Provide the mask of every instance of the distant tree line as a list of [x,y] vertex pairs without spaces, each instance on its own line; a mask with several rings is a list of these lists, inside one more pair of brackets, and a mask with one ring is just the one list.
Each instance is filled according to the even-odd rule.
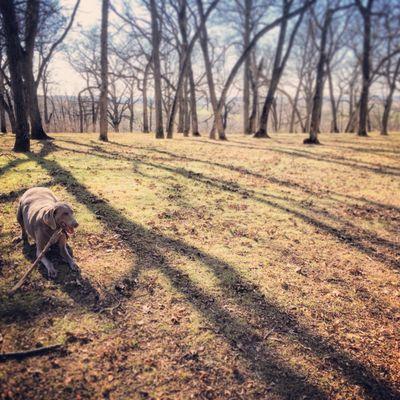
[[[371,129],[379,129],[384,136],[388,134],[390,123],[399,125],[400,112],[397,91],[400,78],[400,4],[393,0],[207,0],[137,0],[101,1],[101,23],[97,26],[82,28],[78,37],[61,46],[72,26],[80,4],[78,0],[72,9],[65,11],[58,0],[2,0],[0,4],[1,28],[0,55],[0,126],[3,133],[7,128],[16,134],[15,151],[29,151],[29,139],[48,139],[45,127],[53,130],[88,131],[100,130],[100,139],[107,140],[107,129],[152,132],[159,138],[172,138],[175,132],[196,136],[207,133],[211,139],[226,140],[227,126],[258,138],[269,138],[271,130],[308,133],[305,143],[317,144],[320,130],[353,132],[365,137]],[[61,51],[81,78],[82,87],[77,94],[65,96],[57,92],[57,82],[52,82],[52,59],[56,51]]]

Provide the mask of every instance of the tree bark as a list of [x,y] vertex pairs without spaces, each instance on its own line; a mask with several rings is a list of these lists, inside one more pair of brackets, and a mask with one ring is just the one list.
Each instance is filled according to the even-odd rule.
[[337,115],[337,107],[335,98],[334,93],[333,81],[330,66],[328,61],[327,64],[327,73],[329,88],[331,106],[332,118],[331,131],[334,133],[339,133],[340,131],[338,126]]
[[183,86],[184,93],[183,100],[183,112],[184,116],[183,133],[185,137],[189,137],[190,127],[190,122],[189,103],[188,82],[187,77]]
[[200,44],[202,49],[206,73],[207,83],[208,83],[210,99],[213,111],[214,117],[214,125],[210,132],[210,139],[216,139],[216,130],[218,133],[218,137],[222,140],[226,140],[225,132],[223,127],[223,123],[221,111],[218,108],[218,104],[212,70],[211,62],[209,54],[208,45],[208,37],[207,28],[205,24],[205,19],[203,7],[202,0],[197,0],[198,10],[203,23],[202,30],[200,37]]
[[24,95],[24,87],[22,77],[23,73],[22,50],[18,35],[19,33],[17,20],[14,5],[12,0],[2,0],[0,3],[0,11],[2,15],[3,25],[6,42],[7,54],[9,64],[11,88],[13,96],[14,106],[16,118],[15,130],[16,138],[15,137],[14,151],[19,152],[30,152],[30,144],[29,129],[27,119],[26,105]]
[[[244,63],[243,78],[243,118],[244,134],[251,134],[251,124],[249,115],[250,107],[250,67],[251,59],[250,61],[250,54],[246,59]],[[244,0],[244,22],[243,43],[244,49],[248,46],[250,41],[251,27],[251,20],[252,0]],[[253,109],[254,112],[254,106]]]
[[322,28],[321,38],[319,59],[317,67],[316,81],[311,114],[310,129],[309,138],[304,140],[304,144],[319,144],[318,135],[320,128],[320,124],[323,100],[323,93],[325,77],[325,72],[324,70],[326,62],[326,46],[328,29],[332,20],[333,10],[329,9],[326,12]]
[[7,133],[6,117],[5,112],[6,114],[4,103],[4,99],[3,95],[4,91],[4,79],[2,74],[0,74],[0,93],[2,100],[1,102],[0,100],[0,131],[3,133]]
[[162,101],[161,72],[160,57],[160,50],[161,34],[159,26],[157,6],[155,0],[150,0],[151,22],[152,28],[153,62],[153,67],[154,83],[155,91],[154,95],[155,101],[155,138],[164,138],[163,118],[162,109],[163,106]]
[[149,127],[148,106],[147,92],[148,82],[148,78],[149,72],[151,65],[151,61],[150,59],[145,68],[143,79],[143,94],[142,107],[143,105],[142,114],[143,121],[142,132],[145,133],[149,133]]
[[284,69],[294,43],[294,39],[298,29],[302,21],[305,10],[302,12],[293,29],[286,50],[285,55],[282,57],[283,50],[285,42],[288,20],[288,15],[293,2],[284,0],[283,14],[275,56],[271,80],[260,118],[259,129],[254,136],[257,138],[265,138],[269,137],[268,134],[267,127],[269,115],[274,103],[275,94],[277,89]]
[[263,66],[263,59],[261,59],[258,67],[254,64],[256,63],[254,60],[253,71],[250,76],[250,80],[252,89],[252,110],[251,114],[249,118],[249,127],[250,133],[255,133],[256,129],[256,123],[258,111],[258,85],[259,77],[261,73]]
[[366,7],[363,6],[360,0],[357,0],[356,3],[360,11],[364,23],[363,25],[364,29],[363,34],[363,45],[362,68],[362,89],[360,98],[359,117],[358,136],[368,136],[367,124],[368,114],[368,108],[371,66],[370,56],[371,48],[371,11],[374,0],[369,0]]
[[196,86],[195,84],[193,71],[191,62],[189,62],[188,69],[189,80],[190,96],[190,104],[191,120],[191,124],[192,136],[196,136],[196,137],[200,136],[199,128],[198,123],[197,107],[196,92]]
[[43,129],[42,121],[39,109],[37,90],[37,86],[33,72],[34,68],[33,64],[35,41],[37,34],[39,22],[39,18],[40,0],[31,0],[27,2],[25,18],[25,31],[24,35],[25,49],[22,53],[23,55],[23,76],[25,81],[26,105],[29,115],[31,135],[32,139],[43,140],[50,139],[50,138]]
[[101,32],[101,44],[101,83],[99,105],[100,119],[99,117],[100,127],[100,131],[99,140],[107,142],[108,140],[108,118],[107,114],[108,104],[108,22],[109,4],[109,0],[102,0],[102,9]]
[[269,114],[271,110],[274,100],[275,93],[278,86],[279,80],[282,70],[281,62],[282,56],[283,48],[285,41],[287,26],[288,21],[287,16],[289,9],[288,2],[284,0],[283,13],[283,18],[281,23],[278,41],[276,49],[272,75],[267,94],[263,107],[260,118],[258,131],[254,135],[255,138],[269,138],[267,131],[267,126]]
[[396,82],[398,78],[400,71],[400,56],[397,62],[393,76],[391,80],[389,78],[389,92],[387,97],[385,101],[384,110],[382,118],[381,136],[382,135],[388,135],[388,130],[389,118],[392,105],[393,101],[393,96],[396,89]]

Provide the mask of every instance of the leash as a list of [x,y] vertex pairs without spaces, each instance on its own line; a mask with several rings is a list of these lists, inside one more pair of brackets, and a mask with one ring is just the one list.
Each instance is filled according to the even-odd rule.
[[55,243],[58,239],[61,233],[63,232],[63,228],[59,228],[56,232],[53,233],[46,245],[34,262],[29,268],[18,282],[9,292],[10,295],[14,294],[16,291],[20,289],[25,282],[27,278],[43,257],[51,245]]

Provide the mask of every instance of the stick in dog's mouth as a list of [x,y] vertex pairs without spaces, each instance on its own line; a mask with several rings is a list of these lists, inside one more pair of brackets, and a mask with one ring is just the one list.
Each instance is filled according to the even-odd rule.
[[60,224],[62,229],[68,233],[69,235],[73,235],[75,233],[75,229],[72,227],[64,223],[62,223]]

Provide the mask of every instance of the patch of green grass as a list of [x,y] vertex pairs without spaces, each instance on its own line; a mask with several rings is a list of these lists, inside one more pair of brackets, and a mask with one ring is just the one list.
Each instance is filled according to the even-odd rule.
[[[11,154],[12,136],[2,136],[0,163],[1,238],[0,327],[7,349],[40,342],[65,341],[68,332],[91,338],[82,355],[74,353],[60,363],[61,373],[84,385],[94,397],[104,396],[97,384],[86,379],[89,358],[98,379],[108,382],[115,398],[131,398],[141,391],[165,398],[177,392],[195,396],[212,389],[215,398],[281,398],[294,397],[365,398],[399,389],[400,375],[394,315],[399,312],[399,243],[400,137],[398,133],[385,138],[375,134],[367,140],[345,134],[320,136],[325,146],[303,147],[301,135],[279,134],[267,142],[233,134],[226,143],[216,143],[207,139],[159,141],[142,134],[111,134],[109,143],[99,142],[95,134],[56,134],[54,143],[33,142],[33,151],[30,155]],[[47,184],[58,197],[72,203],[80,224],[77,234],[69,240],[81,272],[75,275],[59,260],[60,280],[46,281],[42,273],[35,272],[23,291],[10,300],[5,293],[30,262],[20,245],[12,245],[12,238],[18,234],[15,212],[18,196],[29,186]],[[0,366],[0,383],[10,386],[12,367]],[[55,396],[61,383],[58,374],[49,371],[52,379],[49,389]],[[14,378],[19,382],[29,379],[22,370]],[[39,364],[46,369],[50,361],[44,357]],[[29,328],[29,340],[20,342]],[[22,324],[21,314],[31,317]]]

